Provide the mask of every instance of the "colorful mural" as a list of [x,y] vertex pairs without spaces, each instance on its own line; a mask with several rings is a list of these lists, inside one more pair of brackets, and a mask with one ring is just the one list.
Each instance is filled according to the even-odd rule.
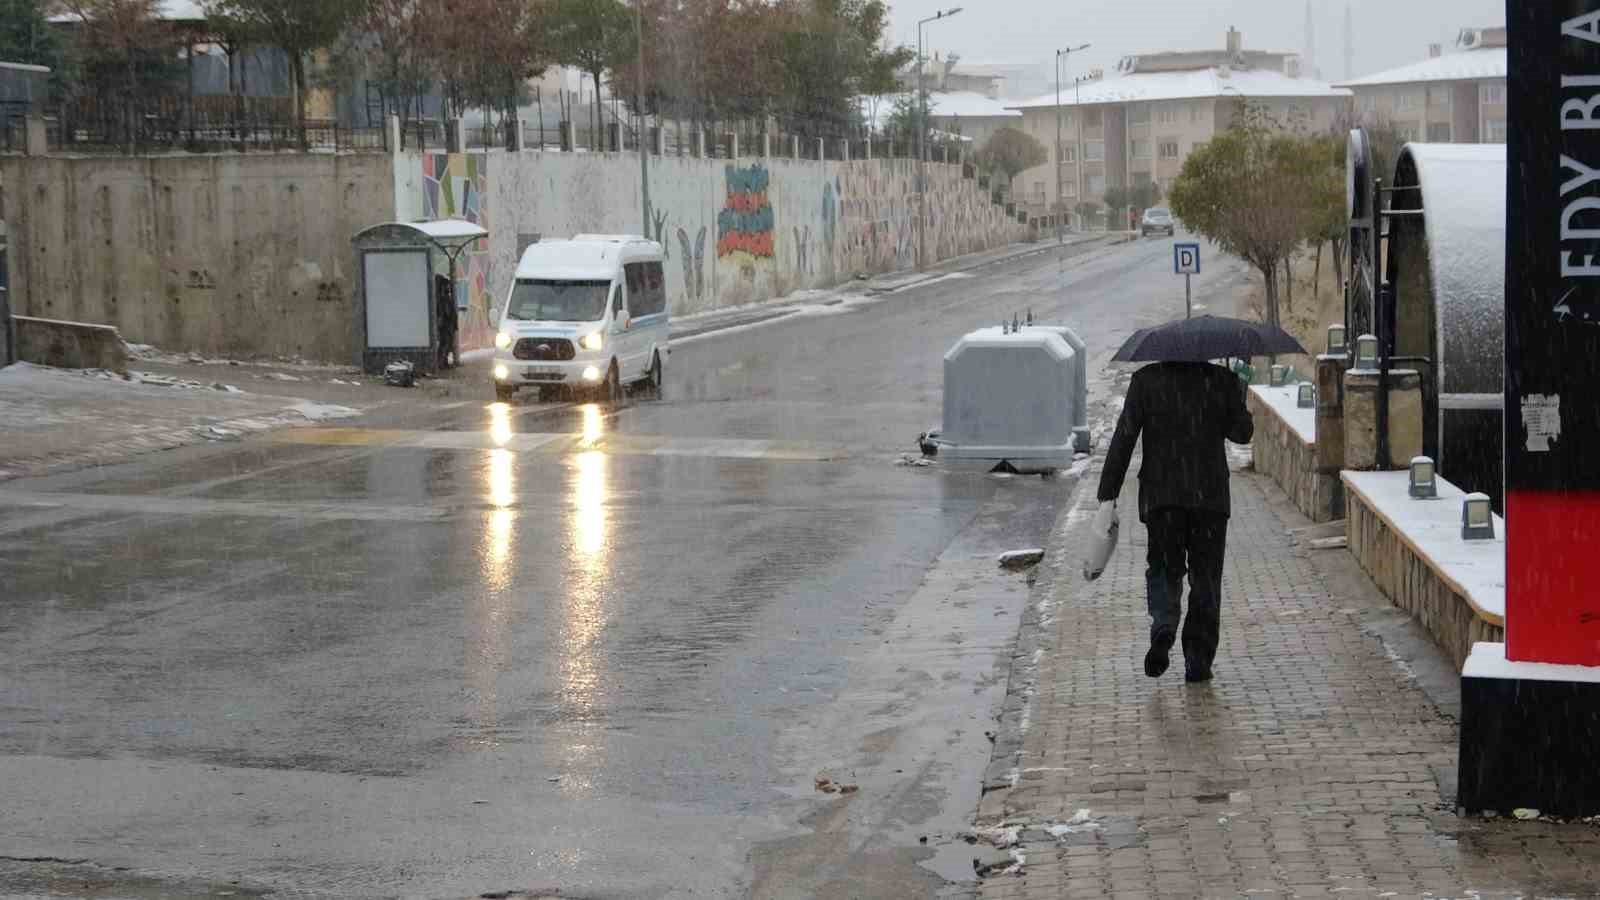
[[705,269],[704,265],[706,229],[703,225],[699,230],[695,243],[691,245],[688,234],[682,227],[675,229],[681,250],[681,260],[684,273],[686,298],[697,305],[704,299],[705,289]]
[[[488,155],[479,153],[423,153],[421,159],[422,217],[426,219],[461,218],[490,230],[488,211],[489,184]],[[493,302],[490,291],[491,259],[488,239],[479,241],[458,258],[457,283],[458,302],[464,294],[467,303],[461,314],[459,344],[462,350],[489,347],[493,336],[489,318],[489,310]]]
[[734,257],[741,266],[752,266],[756,261],[775,259],[774,229],[775,219],[768,193],[770,175],[765,165],[757,164],[744,169],[731,164],[726,167],[726,200],[717,222],[717,255],[720,260]]

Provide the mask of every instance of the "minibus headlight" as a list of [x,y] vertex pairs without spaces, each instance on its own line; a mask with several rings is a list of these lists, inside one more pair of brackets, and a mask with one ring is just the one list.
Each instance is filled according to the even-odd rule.
[[495,338],[495,346],[499,349],[504,350],[509,348],[512,344],[512,339],[510,335],[505,332],[498,332]]
[[581,343],[584,349],[594,351],[600,351],[603,347],[603,337],[600,331],[596,331],[582,337]]

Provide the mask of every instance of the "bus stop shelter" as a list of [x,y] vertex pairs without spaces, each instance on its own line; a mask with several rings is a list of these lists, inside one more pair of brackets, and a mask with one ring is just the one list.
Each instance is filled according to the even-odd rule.
[[[352,238],[355,255],[355,312],[357,332],[362,335],[360,365],[367,374],[381,374],[389,363],[401,361],[411,362],[419,373],[434,373],[441,348],[437,308],[439,275],[453,287],[457,280],[458,261],[463,252],[475,242],[489,236],[486,228],[458,218],[428,221],[383,223],[363,230]],[[466,291],[454,290],[457,311],[466,307]]]

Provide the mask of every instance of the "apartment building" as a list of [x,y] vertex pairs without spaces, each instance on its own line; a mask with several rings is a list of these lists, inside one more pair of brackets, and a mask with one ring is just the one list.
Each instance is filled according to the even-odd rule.
[[1356,115],[1368,125],[1392,124],[1402,140],[1441,143],[1505,143],[1507,122],[1506,80],[1508,63],[1505,27],[1464,29],[1457,41],[1458,51],[1446,54],[1439,45],[1432,45],[1426,60],[1341,83],[1354,94]]
[[1064,84],[1058,105],[1055,92],[1015,106],[1023,115],[1022,128],[1051,150],[1052,161],[1019,174],[1013,182],[1013,198],[1032,216],[1047,217],[1055,207],[1058,188],[1062,207],[1081,225],[1075,211],[1083,202],[1104,208],[1107,190],[1155,181],[1167,194],[1189,154],[1231,124],[1244,101],[1264,109],[1283,128],[1308,132],[1332,130],[1349,108],[1350,92],[1315,79],[1301,77],[1297,54],[1243,49],[1240,32],[1230,29],[1222,50],[1153,53],[1127,57],[1118,65],[1118,76]]

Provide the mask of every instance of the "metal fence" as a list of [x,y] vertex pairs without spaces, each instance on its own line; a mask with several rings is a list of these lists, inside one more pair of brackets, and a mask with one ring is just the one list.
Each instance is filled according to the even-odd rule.
[[[449,127],[435,119],[404,121],[399,130],[399,148],[390,148],[390,129],[381,125],[352,126],[329,120],[296,121],[292,102],[278,98],[200,97],[160,97],[134,105],[84,98],[43,111],[49,150],[75,153],[232,152],[307,150],[355,153],[454,149]],[[872,134],[859,129],[844,133],[830,128],[785,130],[760,121],[698,122],[665,121],[640,131],[634,120],[606,108],[598,125],[593,119],[551,125],[543,120],[521,123],[524,149],[592,153],[638,153],[642,142],[652,155],[730,160],[766,156],[804,160],[915,159],[919,148],[913,134]],[[461,149],[508,149],[516,146],[517,120],[506,118],[494,124],[464,129]],[[21,111],[0,110],[0,152],[21,153],[26,147],[26,123]],[[970,162],[959,144],[928,142],[926,159],[935,163]],[[974,177],[969,165],[963,174]]]

